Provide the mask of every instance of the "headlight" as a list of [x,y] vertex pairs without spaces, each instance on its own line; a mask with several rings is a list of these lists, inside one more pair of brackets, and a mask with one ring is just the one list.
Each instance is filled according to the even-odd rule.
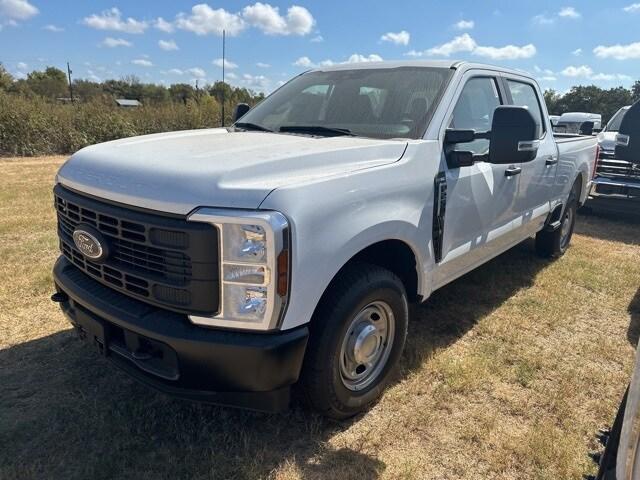
[[234,328],[260,330],[268,330],[276,328],[284,312],[288,296],[290,259],[288,222],[280,212],[230,210],[207,208],[201,208],[189,216],[189,220],[214,224],[219,230],[220,286],[220,308],[218,314],[212,317],[206,317],[191,315],[190,320],[196,324]]

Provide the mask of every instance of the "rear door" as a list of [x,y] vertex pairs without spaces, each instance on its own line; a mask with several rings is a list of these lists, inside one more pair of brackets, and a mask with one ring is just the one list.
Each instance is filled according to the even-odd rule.
[[[471,166],[452,168],[447,167],[440,175],[442,180],[446,181],[446,207],[442,221],[441,255],[436,254],[437,266],[434,282],[436,287],[445,284],[504,250],[510,242],[511,225],[517,213],[515,206],[519,177],[504,175],[510,165],[495,165],[480,161]],[[495,72],[472,71],[465,74],[458,88],[441,132],[442,138],[446,128],[471,129],[478,132],[490,130],[495,108],[505,102],[505,93]],[[459,144],[456,149],[467,150],[479,155],[488,154],[489,140],[480,139],[470,143]],[[436,206],[434,214],[438,223],[438,213],[443,211]],[[436,179],[436,193],[438,190],[438,179]],[[434,246],[439,243],[434,236]]]
[[558,150],[550,127],[539,91],[531,80],[520,77],[505,76],[504,80],[505,88],[510,103],[517,106],[524,106],[529,110],[536,122],[539,142],[536,158],[530,162],[518,164],[521,170],[515,207],[517,218],[513,228],[524,238],[538,231],[544,223],[549,211],[558,165]]

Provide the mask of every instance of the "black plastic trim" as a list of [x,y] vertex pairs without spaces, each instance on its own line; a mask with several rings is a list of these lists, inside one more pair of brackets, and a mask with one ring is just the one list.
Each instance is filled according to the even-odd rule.
[[[97,338],[104,337],[102,348],[109,358],[137,379],[171,395],[214,403],[273,411],[285,408],[289,398],[289,386],[298,380],[309,333],[306,326],[282,332],[272,333],[236,332],[199,327],[189,322],[187,316],[148,305],[106,287],[79,270],[64,257],[60,257],[55,264],[53,273],[56,290],[70,297],[61,303],[61,308],[73,324],[90,332],[104,328],[108,332],[95,334]],[[170,380],[141,369],[127,356],[115,354],[109,347],[109,329],[133,334],[160,344],[175,353],[178,372],[177,380]]]

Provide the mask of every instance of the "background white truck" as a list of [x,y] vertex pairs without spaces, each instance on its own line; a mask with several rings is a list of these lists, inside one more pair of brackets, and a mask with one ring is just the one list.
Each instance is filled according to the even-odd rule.
[[411,61],[344,65],[309,71],[291,80],[238,120],[232,128],[167,133],[125,139],[85,148],[74,155],[59,171],[54,192],[62,254],[54,268],[57,301],[81,334],[114,362],[151,386],[184,397],[265,410],[286,409],[291,386],[298,382],[312,406],[330,417],[343,418],[360,412],[380,396],[400,358],[408,330],[408,301],[426,301],[433,291],[535,234],[537,251],[545,256],[563,255],[570,242],[577,206],[585,200],[594,170],[596,137],[554,136],[537,82],[522,72],[472,63]]

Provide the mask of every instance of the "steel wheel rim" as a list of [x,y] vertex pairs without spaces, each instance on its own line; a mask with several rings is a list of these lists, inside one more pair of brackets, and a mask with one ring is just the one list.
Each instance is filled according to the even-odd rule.
[[367,305],[356,314],[350,322],[341,346],[340,357],[340,374],[343,385],[349,390],[356,391],[365,389],[378,379],[384,368],[391,352],[395,331],[395,319],[392,309],[385,301],[374,301]]
[[571,231],[571,226],[573,219],[573,209],[570,207],[568,207],[564,215],[563,222],[561,226],[561,246],[564,248],[568,243],[569,238]]

